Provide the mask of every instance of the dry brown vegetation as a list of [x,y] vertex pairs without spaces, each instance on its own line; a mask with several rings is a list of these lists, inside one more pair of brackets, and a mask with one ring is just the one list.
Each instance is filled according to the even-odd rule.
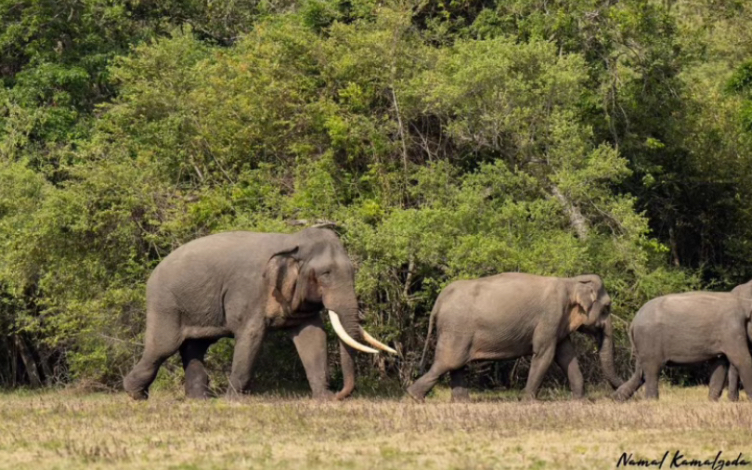
[[719,449],[730,457],[749,452],[752,439],[752,405],[744,398],[737,404],[707,402],[707,387],[663,388],[660,402],[636,400],[620,405],[604,397],[582,403],[556,398],[533,404],[519,404],[514,397],[480,395],[472,404],[450,404],[445,389],[423,405],[396,399],[353,399],[343,403],[318,403],[305,398],[254,396],[235,401],[217,399],[206,402],[184,401],[177,392],[156,392],[147,403],[132,402],[123,394],[78,394],[66,391],[0,395],[0,467],[18,469],[226,469],[274,468],[279,469],[371,469],[443,468],[464,469],[536,468],[614,468],[621,452],[634,452],[636,457],[658,458],[667,450],[681,449],[690,458],[712,458]]

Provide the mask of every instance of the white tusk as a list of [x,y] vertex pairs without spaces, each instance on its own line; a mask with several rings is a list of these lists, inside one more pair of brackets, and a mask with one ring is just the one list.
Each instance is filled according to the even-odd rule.
[[366,331],[361,327],[361,333],[365,341],[371,345],[377,348],[395,355],[397,354],[397,351],[390,347],[382,343],[373,337]]
[[328,310],[329,316],[333,327],[336,333],[343,342],[354,349],[367,353],[378,354],[378,350],[360,344],[347,334],[341,323],[338,315],[333,310]]

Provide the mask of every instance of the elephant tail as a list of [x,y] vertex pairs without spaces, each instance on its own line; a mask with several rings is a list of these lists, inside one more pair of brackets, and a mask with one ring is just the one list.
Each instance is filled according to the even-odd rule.
[[436,315],[438,311],[438,301],[430,313],[429,321],[428,330],[420,362],[420,374],[423,374],[425,371],[425,361],[432,331]]
[[633,360],[636,355],[637,351],[636,350],[636,344],[634,338],[634,336],[633,325],[630,324],[628,331],[628,335],[630,340],[631,348],[631,356]]

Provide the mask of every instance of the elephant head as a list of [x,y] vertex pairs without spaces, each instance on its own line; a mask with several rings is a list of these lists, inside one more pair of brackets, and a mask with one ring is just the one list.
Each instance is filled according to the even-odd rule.
[[752,279],[746,283],[741,284],[732,289],[731,293],[739,297],[746,299],[752,300]]
[[[343,246],[335,233],[326,229],[310,228],[293,235],[291,245],[273,255],[268,261],[264,276],[270,291],[266,308],[267,317],[279,317],[283,320],[298,313],[306,313],[326,309],[334,329],[340,340],[344,383],[343,390],[339,392],[338,399],[349,395],[354,387],[354,365],[352,353],[354,349],[364,352],[377,353],[381,350],[396,354],[395,350],[378,341],[366,332],[360,324],[359,311],[354,282],[354,268]],[[365,346],[362,342],[368,343],[374,347]]]
[[742,302],[747,314],[747,333],[748,339],[751,343],[752,341],[752,279],[746,283],[739,285],[732,289],[731,293],[739,297],[741,302]]
[[[597,275],[584,275],[574,278],[571,298],[572,304],[572,318],[580,314],[580,319],[576,324],[578,329],[594,337],[598,343],[600,360],[604,375],[614,389],[618,388],[623,382],[615,370],[614,355],[613,327],[610,312],[611,299],[605,289],[602,279]],[[569,321],[574,323],[574,319]]]

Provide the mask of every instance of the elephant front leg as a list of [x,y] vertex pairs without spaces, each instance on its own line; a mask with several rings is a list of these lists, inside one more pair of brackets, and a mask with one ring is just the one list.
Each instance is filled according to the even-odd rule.
[[320,315],[316,315],[312,320],[293,329],[290,334],[303,364],[314,399],[328,400],[333,398],[333,393],[328,389],[327,364],[327,353],[326,334]]
[[729,364],[728,375],[728,399],[733,402],[738,401],[739,397],[739,374],[737,369],[733,365]]
[[541,346],[534,351],[529,374],[523,398],[524,401],[536,401],[537,392],[543,380],[545,374],[549,368],[553,360],[555,353],[555,346],[546,344]]
[[247,325],[242,331],[242,333],[236,336],[231,373],[229,382],[228,395],[233,396],[247,392],[251,381],[253,365],[254,365],[261,347],[261,344],[266,332],[266,327],[262,320]]
[[[738,344],[732,346],[729,350],[725,351],[726,356],[731,364],[736,370],[740,378],[749,399],[752,400],[752,361],[746,340],[746,337],[739,339]],[[735,391],[738,398],[738,390]]]
[[575,399],[582,399],[584,396],[584,379],[578,364],[575,350],[569,336],[558,344],[555,355],[555,359],[558,365],[567,376],[570,388]]

